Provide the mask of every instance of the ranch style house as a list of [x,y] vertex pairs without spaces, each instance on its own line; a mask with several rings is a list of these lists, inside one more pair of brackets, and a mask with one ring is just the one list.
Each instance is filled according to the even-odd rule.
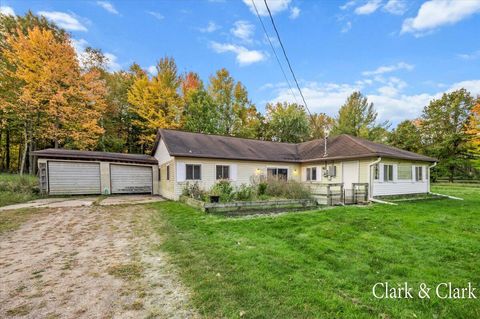
[[312,187],[329,184],[342,185],[345,190],[351,189],[358,183],[366,185],[369,197],[392,195],[427,193],[430,191],[430,168],[435,165],[436,159],[363,139],[344,134],[325,140],[319,139],[301,143],[284,143],[189,132],[166,129],[159,129],[151,156],[145,155],[55,149],[48,149],[32,152],[38,159],[40,184],[42,192],[53,195],[74,194],[115,194],[144,193],[157,194],[169,199],[178,200],[186,183],[197,182],[203,189],[208,189],[219,180],[229,180],[234,185],[251,184],[254,179],[264,177],[286,179],[310,184]]

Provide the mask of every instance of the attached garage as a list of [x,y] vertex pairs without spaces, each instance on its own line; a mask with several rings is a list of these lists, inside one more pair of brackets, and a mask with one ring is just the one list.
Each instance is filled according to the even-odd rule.
[[73,195],[122,194],[158,194],[158,162],[154,157],[147,155],[100,152],[56,149],[48,149],[31,153],[39,158],[38,159],[40,186],[43,193],[54,195]]

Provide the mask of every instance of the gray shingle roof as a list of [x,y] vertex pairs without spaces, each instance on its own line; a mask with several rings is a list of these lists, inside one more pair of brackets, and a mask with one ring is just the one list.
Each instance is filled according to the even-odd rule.
[[50,148],[42,150],[31,152],[33,155],[38,156],[44,158],[50,158],[80,160],[93,160],[123,162],[135,163],[148,164],[157,164],[158,162],[154,157],[149,155],[117,153],[109,152],[85,151],[58,149]]
[[380,156],[385,157],[421,161],[434,162],[436,159],[363,139],[346,135],[330,138],[327,143],[327,156],[324,156],[324,140],[316,140],[297,144],[291,143],[283,143],[241,138],[197,133],[165,129],[160,129],[157,138],[154,151],[162,137],[171,156],[213,158],[281,162],[298,162],[323,161],[356,158],[376,157]]

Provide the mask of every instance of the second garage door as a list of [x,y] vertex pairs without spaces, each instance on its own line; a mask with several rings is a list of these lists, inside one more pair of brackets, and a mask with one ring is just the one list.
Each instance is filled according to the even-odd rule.
[[150,166],[124,165],[112,164],[110,165],[111,185],[112,194],[143,193],[152,193],[152,167]]

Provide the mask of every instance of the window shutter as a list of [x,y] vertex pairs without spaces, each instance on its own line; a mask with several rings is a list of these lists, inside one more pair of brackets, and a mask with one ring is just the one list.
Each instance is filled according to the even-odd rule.
[[379,178],[378,182],[384,182],[384,164],[378,164],[379,166]]
[[422,179],[423,181],[427,181],[426,166],[421,166],[422,172]]
[[304,167],[302,169],[301,179],[302,181],[306,181],[307,179],[306,180],[307,173],[307,169],[308,168]]
[[398,164],[394,164],[392,165],[393,173],[393,182],[397,182],[398,178]]
[[416,179],[416,166],[414,165],[412,165],[412,181],[414,181],[415,183]]
[[230,179],[233,181],[237,181],[237,164],[231,164],[229,170],[230,168]]
[[184,162],[178,162],[177,160],[176,165],[176,180],[177,182],[181,182],[185,181],[186,177],[186,166]]

